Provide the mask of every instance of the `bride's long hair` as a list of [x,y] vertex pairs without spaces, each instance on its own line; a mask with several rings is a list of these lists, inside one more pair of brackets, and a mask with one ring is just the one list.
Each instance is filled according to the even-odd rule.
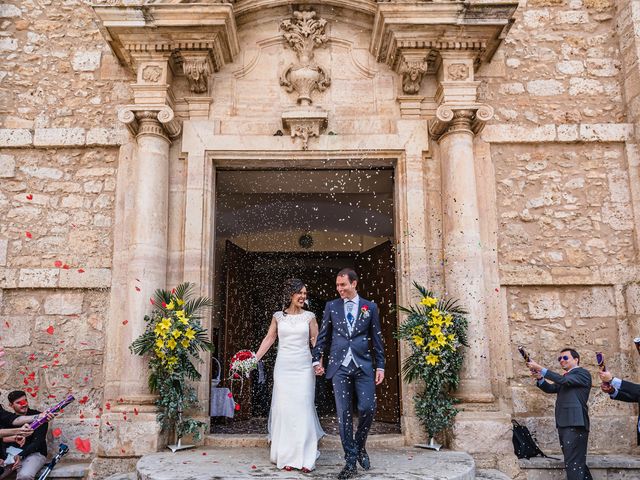
[[285,281],[282,294],[282,309],[283,315],[287,316],[286,309],[290,306],[293,295],[300,292],[307,285],[301,280],[296,278],[292,278]]

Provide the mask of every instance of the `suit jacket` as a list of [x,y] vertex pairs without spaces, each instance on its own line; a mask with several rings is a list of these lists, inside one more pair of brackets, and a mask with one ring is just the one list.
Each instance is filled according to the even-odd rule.
[[[559,374],[548,370],[542,382],[537,384],[540,389],[547,393],[553,393],[557,394],[555,409],[556,428],[573,427],[584,427],[588,431],[590,426],[589,421],[588,408],[587,404],[589,397],[592,384],[592,379],[590,373],[585,369],[581,367],[576,367],[564,375]],[[553,384],[547,382],[546,379],[553,381]]]
[[[355,361],[365,372],[373,375],[375,358],[375,368],[384,369],[385,364],[384,351],[378,308],[376,304],[360,297],[356,312],[358,312],[354,324],[352,333],[350,334],[344,310],[344,301],[340,298],[327,302],[324,312],[321,326],[316,345],[312,352],[313,362],[319,361],[328,348],[329,352],[326,373],[327,378],[331,379],[342,364],[350,347]],[[370,340],[373,346],[373,356],[370,347]]]
[[[640,384],[637,384],[623,380],[622,380],[621,384],[621,388],[618,390],[618,394],[616,395],[615,400],[618,400],[631,403],[639,403],[639,409],[640,407]],[[637,444],[640,445],[640,432],[638,429],[638,424],[636,424]],[[640,422],[640,413],[637,421]]]

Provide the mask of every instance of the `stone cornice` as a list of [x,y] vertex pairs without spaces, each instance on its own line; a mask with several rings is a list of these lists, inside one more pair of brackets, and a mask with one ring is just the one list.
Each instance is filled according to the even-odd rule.
[[152,54],[193,51],[209,52],[212,69],[216,72],[224,65],[233,61],[239,49],[233,6],[228,3],[200,3],[196,4],[152,4],[127,7],[121,6],[94,6],[102,33],[121,62],[135,72],[137,68],[138,59]]
[[389,2],[379,3],[374,22],[370,52],[381,62],[396,70],[403,50],[416,48],[436,51],[449,50],[466,50],[475,52],[475,67],[490,60],[513,22],[513,15],[519,3],[512,0],[497,0],[489,3],[461,2]]

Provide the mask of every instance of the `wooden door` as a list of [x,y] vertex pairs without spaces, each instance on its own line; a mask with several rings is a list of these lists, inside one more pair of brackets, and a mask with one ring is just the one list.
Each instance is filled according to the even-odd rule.
[[356,270],[360,278],[358,285],[358,292],[365,298],[373,301],[378,305],[382,331],[385,347],[385,379],[383,383],[376,387],[377,405],[376,420],[380,421],[398,423],[400,418],[399,381],[398,343],[394,336],[397,329],[397,313],[391,311],[396,302],[395,256],[392,243],[388,241],[358,255],[356,262]]
[[[236,352],[250,347],[247,343],[247,333],[251,332],[252,324],[251,311],[245,307],[251,291],[250,281],[251,277],[251,264],[248,252],[227,240],[225,249],[226,283],[223,357],[220,359],[223,370],[223,374],[228,375],[230,359]],[[235,418],[241,420],[249,418],[251,414],[251,379],[243,378],[241,390],[241,381],[234,381],[232,387],[231,382],[226,382],[227,386],[231,387],[233,392],[236,403],[240,404],[240,410],[236,411]]]

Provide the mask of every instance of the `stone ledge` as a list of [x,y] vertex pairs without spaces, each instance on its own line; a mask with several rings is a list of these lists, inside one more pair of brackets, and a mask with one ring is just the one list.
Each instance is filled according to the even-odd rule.
[[54,478],[62,480],[75,479],[77,478],[82,479],[86,474],[89,468],[90,463],[74,463],[66,464],[63,459],[61,463],[54,468],[49,475],[48,478]]
[[600,142],[624,142],[633,138],[633,125],[629,123],[600,123],[598,124],[548,124],[540,126],[515,125],[507,124],[495,124],[487,125],[481,135],[483,140],[490,143],[548,143],[552,142],[559,143]]
[[625,266],[617,268],[601,267],[562,267],[546,268],[528,265],[500,265],[500,271],[501,285],[506,286],[543,285],[601,285],[624,284],[639,281],[640,273],[635,266]]
[[[587,465],[592,469],[638,470],[640,470],[640,458],[628,455],[588,455],[587,460]],[[549,458],[537,457],[529,459],[519,459],[518,463],[521,469],[542,469],[546,470],[563,469],[564,465],[563,460],[558,460]],[[551,455],[562,459],[562,453],[556,453]]]
[[111,128],[93,128],[89,129],[79,128],[38,128],[33,131],[26,129],[0,129],[0,148],[19,147],[36,147],[40,148],[69,147],[102,146],[118,146],[129,142],[129,134],[125,129]]
[[111,284],[111,269],[107,268],[88,268],[82,273],[78,272],[77,269],[39,268],[26,268],[20,269],[4,268],[0,268],[0,289],[37,288],[79,288],[83,289],[92,288],[110,288]]

